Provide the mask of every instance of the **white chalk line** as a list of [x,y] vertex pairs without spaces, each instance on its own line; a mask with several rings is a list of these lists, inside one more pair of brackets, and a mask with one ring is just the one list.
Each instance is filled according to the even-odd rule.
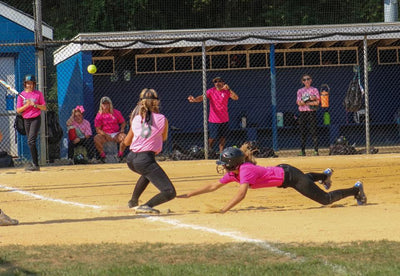
[[[139,215],[148,220],[154,222],[160,222],[182,228],[197,230],[230,238],[236,241],[251,243],[255,244],[261,247],[266,249],[271,252],[276,254],[288,257],[288,258],[303,262],[305,258],[298,257],[294,254],[289,252],[283,251],[273,246],[269,243],[262,240],[249,238],[238,235],[231,232],[225,232],[215,229],[198,225],[189,224],[183,223],[177,220],[164,218],[155,216],[143,215]],[[83,208],[100,209],[104,209],[104,207],[97,205],[83,204],[81,203],[52,198],[25,191],[20,189],[15,188],[6,186],[0,184],[0,188],[16,193],[46,201],[54,202]],[[331,264],[324,260],[323,264],[329,267],[331,267],[334,272],[345,275],[346,271],[342,266]]]
[[54,199],[49,197],[42,196],[34,193],[29,192],[19,189],[2,185],[0,185],[0,188],[13,192],[17,193],[42,200],[60,203],[62,204],[75,206],[83,208],[102,209],[102,207],[101,206],[85,204],[58,199]]

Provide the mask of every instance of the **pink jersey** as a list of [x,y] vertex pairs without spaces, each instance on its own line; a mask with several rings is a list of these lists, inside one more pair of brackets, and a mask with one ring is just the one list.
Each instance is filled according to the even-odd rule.
[[209,112],[209,122],[214,123],[224,123],[229,121],[228,107],[228,103],[230,96],[230,91],[228,90],[219,90],[218,91],[216,87],[212,87],[214,88],[211,88],[206,91],[206,95],[209,100],[210,109]]
[[88,136],[86,135],[92,136],[92,129],[89,121],[88,121],[84,119],[81,124],[80,124],[75,121],[73,121],[71,125],[80,130],[80,131],[84,136]]
[[284,180],[284,172],[283,168],[279,167],[264,167],[252,164],[253,163],[245,163],[240,166],[239,171],[239,175],[235,175],[234,173],[230,172],[226,173],[220,180],[220,183],[225,184],[231,182],[237,182],[241,184],[249,184],[249,187],[253,189],[263,188],[270,187],[277,187],[282,185]]
[[[19,108],[25,105],[27,100],[31,100],[33,102],[37,105],[44,105],[46,104],[42,92],[41,92],[37,90],[33,90],[32,92],[28,92],[24,91],[20,93],[25,99],[21,98],[23,97],[18,97],[17,100],[17,108]],[[37,117],[41,114],[41,110],[32,106],[29,106],[28,108],[23,111],[22,115],[24,119],[35,118]]]
[[[318,91],[316,88],[312,87],[307,88],[303,87],[297,91],[297,102],[302,100],[302,97],[306,95],[310,96],[314,96],[319,100],[320,100],[320,96]],[[301,111],[315,111],[315,109],[313,109],[309,106],[307,105],[303,105],[305,106],[298,106],[298,110]]]
[[109,113],[98,113],[95,118],[95,127],[97,128],[101,128],[105,133],[109,134],[116,133],[120,131],[120,124],[124,123],[125,121],[120,111],[113,109],[113,114]]
[[132,121],[131,126],[134,136],[132,142],[130,146],[130,150],[134,152],[138,152],[151,151],[157,154],[162,151],[163,141],[163,134],[165,127],[166,123],[166,119],[164,115],[157,113],[152,113],[153,122],[151,126],[142,121],[142,117],[139,115],[135,116]]

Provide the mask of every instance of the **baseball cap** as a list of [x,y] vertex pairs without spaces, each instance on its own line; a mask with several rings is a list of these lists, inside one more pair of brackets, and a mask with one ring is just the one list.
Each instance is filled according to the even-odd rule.
[[36,79],[34,75],[28,74],[29,75],[25,75],[24,80],[24,82],[33,81],[31,82],[36,82]]
[[109,97],[105,96],[103,98],[102,96],[100,103],[101,101],[101,105],[102,104],[106,102],[111,103],[111,99]]
[[213,82],[217,80],[225,81],[220,77],[216,77],[212,80]]

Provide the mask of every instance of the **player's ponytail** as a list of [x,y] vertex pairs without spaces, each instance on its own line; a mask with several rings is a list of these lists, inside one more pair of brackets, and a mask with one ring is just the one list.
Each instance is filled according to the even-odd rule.
[[256,152],[258,152],[258,148],[256,147],[254,142],[246,142],[241,146],[240,150],[244,153],[245,158],[245,162],[249,162],[253,164],[255,164],[257,163],[255,159],[254,154]]
[[135,116],[140,115],[145,122],[149,125],[152,125],[152,118],[151,113],[159,113],[159,101],[157,93],[154,89],[150,89],[146,88],[141,91],[139,101],[137,105],[134,109],[131,114],[130,118],[131,122]]

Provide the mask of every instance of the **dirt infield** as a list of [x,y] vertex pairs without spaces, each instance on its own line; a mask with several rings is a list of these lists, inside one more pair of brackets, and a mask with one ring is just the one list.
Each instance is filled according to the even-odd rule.
[[[292,189],[269,188],[249,191],[246,198],[231,211],[225,214],[209,213],[210,206],[221,207],[236,194],[237,184],[232,183],[213,193],[187,199],[176,199],[158,207],[162,210],[171,209],[171,213],[151,217],[136,215],[127,206],[135,182],[139,176],[129,170],[125,164],[116,164],[45,167],[39,172],[26,172],[21,168],[0,170],[0,208],[8,215],[19,220],[21,225],[9,227],[0,227],[0,245],[17,244],[25,245],[38,244],[70,244],[116,242],[121,243],[142,242],[195,243],[209,243],[259,240],[269,242],[348,242],[358,240],[387,240],[400,241],[400,154],[381,154],[373,155],[302,157],[290,157],[258,160],[259,165],[276,165],[282,163],[288,163],[306,171],[320,171],[328,167],[335,169],[333,177],[333,189],[350,187],[359,179],[364,182],[368,201],[367,206],[357,206],[354,198],[346,198],[331,206],[325,207],[302,196]],[[215,161],[169,161],[160,163],[171,178],[179,195],[220,178],[215,169]],[[147,200],[157,191],[150,185],[143,195],[142,201]]]

